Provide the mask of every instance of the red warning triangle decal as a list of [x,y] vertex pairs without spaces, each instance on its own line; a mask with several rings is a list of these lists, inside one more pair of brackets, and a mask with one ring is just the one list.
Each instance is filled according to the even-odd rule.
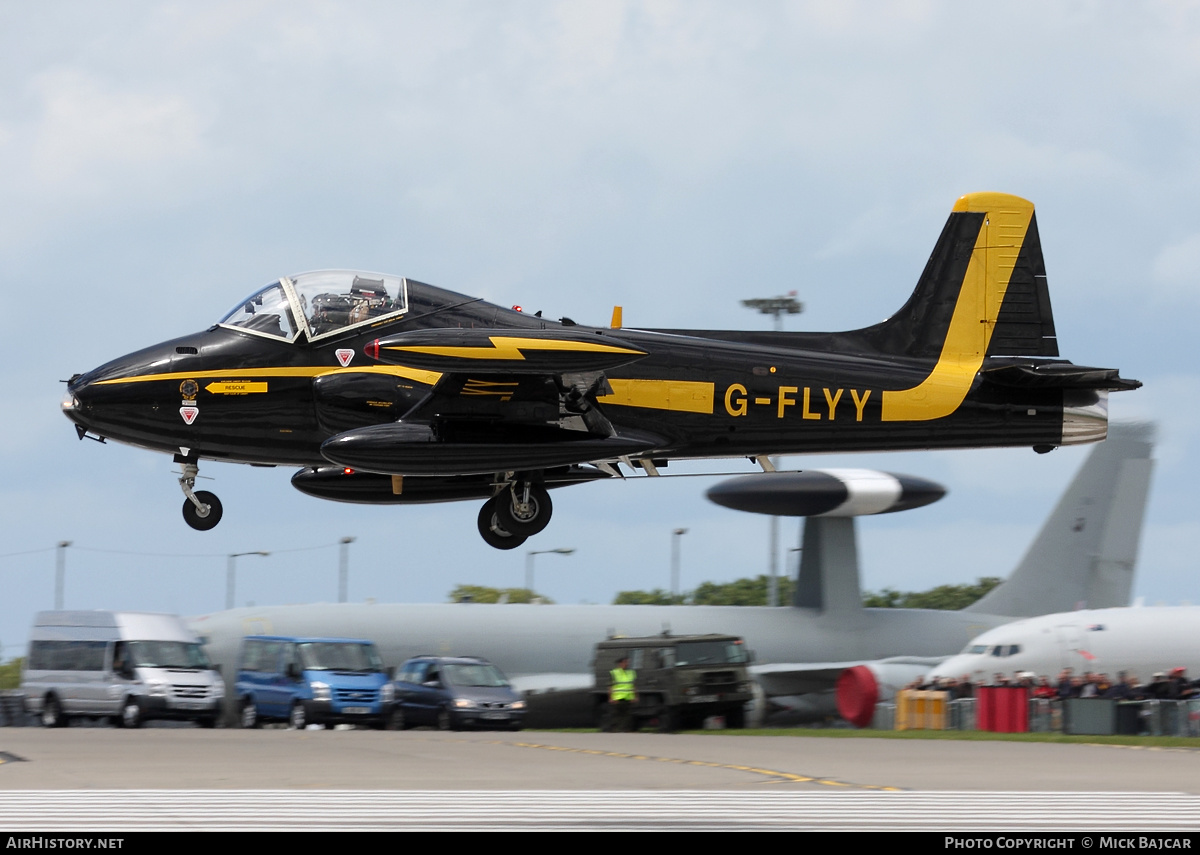
[[337,358],[342,367],[347,367],[351,361],[355,353],[354,349],[339,349],[334,352]]
[[197,407],[191,406],[182,406],[179,411],[181,416],[187,425],[191,425],[197,417],[199,411]]

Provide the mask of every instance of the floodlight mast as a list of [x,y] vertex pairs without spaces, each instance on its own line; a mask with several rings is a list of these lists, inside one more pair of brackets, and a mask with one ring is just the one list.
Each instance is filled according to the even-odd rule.
[[800,314],[803,310],[803,303],[796,299],[797,291],[791,291],[786,295],[767,298],[754,298],[742,300],[742,305],[748,308],[755,309],[764,314],[773,315],[775,331],[782,331],[782,315],[787,314]]
[[[778,332],[782,331],[784,314],[800,314],[804,309],[803,303],[796,299],[797,292],[793,290],[786,295],[767,298],[754,298],[742,300],[742,305],[748,308],[757,309],[760,313],[772,315],[774,320],[774,329]],[[777,563],[778,539],[778,519],[774,516],[770,517],[768,606],[778,606],[778,567]]]

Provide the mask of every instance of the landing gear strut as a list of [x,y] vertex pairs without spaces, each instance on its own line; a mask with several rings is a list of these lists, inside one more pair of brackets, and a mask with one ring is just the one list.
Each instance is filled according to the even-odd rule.
[[541,485],[525,482],[513,485],[508,491],[502,492],[497,496],[496,512],[498,521],[503,528],[515,535],[529,537],[541,532],[549,524],[552,513],[552,503],[547,490]]
[[214,528],[220,521],[223,511],[222,506],[217,496],[210,492],[193,490],[198,472],[198,464],[185,462],[181,464],[182,472],[179,483],[186,498],[182,508],[182,512],[185,522],[194,529],[204,531]]

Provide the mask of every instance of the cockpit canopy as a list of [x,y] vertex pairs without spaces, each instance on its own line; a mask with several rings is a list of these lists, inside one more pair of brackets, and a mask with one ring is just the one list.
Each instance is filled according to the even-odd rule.
[[407,310],[407,281],[402,277],[342,270],[330,270],[304,273],[281,279],[266,286],[242,302],[219,321],[220,325],[232,327],[271,338],[294,342],[302,333],[307,340],[316,340],[387,318],[404,314]]

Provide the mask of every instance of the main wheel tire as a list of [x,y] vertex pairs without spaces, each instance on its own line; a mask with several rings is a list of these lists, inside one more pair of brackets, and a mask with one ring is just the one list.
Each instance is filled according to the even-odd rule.
[[397,706],[391,712],[387,719],[386,726],[387,730],[395,731],[406,730],[409,726],[404,710]]
[[549,524],[553,511],[552,501],[547,490],[540,485],[532,484],[529,488],[527,502],[518,503],[517,496],[525,491],[519,486],[511,490],[500,493],[495,509],[497,521],[501,527],[512,535],[530,537],[539,533]]
[[499,498],[508,498],[504,492],[484,503],[479,513],[477,520],[478,531],[486,543],[496,549],[509,550],[520,547],[528,537],[511,533],[499,523],[497,507]]
[[121,707],[120,718],[122,727],[130,729],[140,728],[144,721],[144,715],[142,707],[138,700],[131,696],[126,698]]
[[740,707],[725,714],[725,724],[727,729],[744,729],[746,725],[746,716],[744,707]]
[[458,730],[460,729],[452,715],[448,710],[444,709],[439,711],[437,718],[437,729],[443,731]]
[[44,727],[50,728],[65,727],[68,723],[68,719],[62,710],[61,704],[55,696],[51,695],[46,698],[43,704],[41,715],[41,722]]
[[299,730],[307,729],[308,719],[306,711],[302,703],[298,701],[293,704],[289,718],[289,725],[292,729]]
[[239,726],[244,729],[255,729],[259,727],[260,723],[255,702],[250,699],[245,699],[242,705],[239,718]]
[[207,491],[196,491],[194,495],[203,504],[208,506],[207,511],[202,511],[189,499],[185,499],[182,510],[185,522],[194,529],[202,531],[212,530],[222,519],[223,509],[221,503],[215,494]]
[[660,733],[675,733],[678,729],[678,713],[672,708],[665,706],[659,715],[658,723]]

